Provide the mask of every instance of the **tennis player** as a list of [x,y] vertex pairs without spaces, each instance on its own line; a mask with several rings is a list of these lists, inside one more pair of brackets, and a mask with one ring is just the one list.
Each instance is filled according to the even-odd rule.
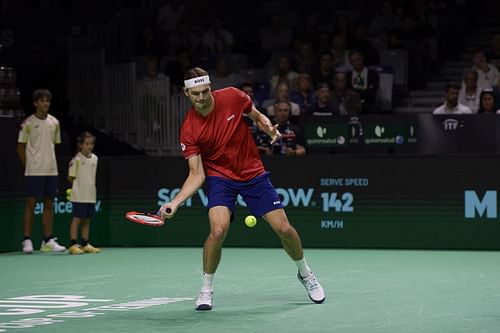
[[325,299],[325,292],[306,262],[299,235],[289,222],[277,193],[270,181],[269,173],[265,170],[250,132],[243,116],[245,112],[268,135],[273,143],[281,137],[277,125],[273,126],[268,118],[253,107],[251,99],[243,92],[232,87],[211,91],[210,79],[206,70],[196,67],[187,71],[184,76],[184,93],[193,103],[185,118],[181,130],[180,138],[183,154],[189,165],[189,173],[179,193],[171,201],[160,207],[160,213],[163,218],[172,218],[180,205],[189,198],[207,181],[208,195],[208,215],[210,223],[210,232],[204,244],[202,288],[196,303],[196,310],[211,310],[213,306],[213,279],[221,257],[221,249],[232,219],[236,196],[240,193],[253,215],[263,217],[278,235],[285,250],[298,266],[298,278],[305,287],[309,297],[314,303],[322,303]]

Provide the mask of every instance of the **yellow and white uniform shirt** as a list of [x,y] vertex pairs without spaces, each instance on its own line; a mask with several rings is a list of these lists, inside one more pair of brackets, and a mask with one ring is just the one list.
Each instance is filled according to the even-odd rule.
[[57,176],[58,172],[54,144],[61,144],[61,138],[59,121],[53,116],[49,114],[46,119],[39,119],[33,114],[24,120],[21,126],[18,137],[18,143],[26,143],[26,159],[25,176]]
[[93,153],[89,158],[80,152],[78,152],[69,163],[68,176],[74,178],[70,200],[71,202],[88,203],[96,203],[96,181],[95,183],[98,160],[98,157]]

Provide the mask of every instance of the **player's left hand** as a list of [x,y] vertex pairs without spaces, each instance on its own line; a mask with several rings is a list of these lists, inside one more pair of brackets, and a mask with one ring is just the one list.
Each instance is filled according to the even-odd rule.
[[270,134],[271,140],[271,145],[273,144],[280,139],[281,139],[282,136],[278,129],[279,124],[275,124],[271,129],[271,136]]

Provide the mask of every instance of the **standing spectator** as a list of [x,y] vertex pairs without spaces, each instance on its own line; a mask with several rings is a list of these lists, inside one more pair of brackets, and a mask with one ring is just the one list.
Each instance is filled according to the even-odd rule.
[[[90,219],[95,215],[96,191],[96,177],[98,158],[93,152],[95,141],[95,136],[89,132],[85,131],[77,136],[77,142],[78,152],[69,163],[68,178],[72,185],[70,199],[73,205],[73,216],[70,228],[70,240],[71,244],[68,251],[73,255],[87,253],[100,253],[100,249],[93,246],[89,243],[90,225]],[[79,226],[81,229],[81,243],[77,244],[78,230]]]
[[469,107],[458,103],[458,98],[459,94],[460,86],[456,84],[451,83],[446,86],[446,99],[444,104],[436,108],[433,112],[434,115],[451,114],[470,114],[472,113]]
[[35,113],[25,119],[21,126],[18,138],[17,153],[25,169],[24,173],[27,190],[27,197],[24,214],[24,239],[22,245],[23,254],[33,253],[33,245],[31,237],[35,206],[38,198],[43,198],[43,212],[42,216],[43,238],[40,251],[45,252],[64,252],[66,248],[60,245],[53,236],[53,199],[58,191],[58,171],[54,145],[61,143],[60,127],[58,119],[49,114],[52,97],[51,91],[45,89],[38,89],[33,92],[33,103],[35,107]]
[[500,109],[497,109],[498,105],[496,101],[497,99],[494,93],[491,89],[486,89],[481,92],[480,97],[480,106],[478,112],[478,113],[485,114],[500,114]]
[[471,109],[472,113],[477,113],[479,108],[480,100],[480,95],[483,88],[479,87],[477,83],[478,81],[478,74],[476,70],[472,69],[465,69],[463,77],[464,83],[460,89],[458,102],[463,105],[467,106]]
[[297,91],[291,93],[290,98],[291,102],[295,103],[300,106],[300,114],[308,113],[312,107],[314,103],[314,93],[312,87],[311,77],[309,73],[298,73],[297,84],[298,87]]
[[339,114],[339,110],[334,106],[332,98],[332,93],[330,85],[326,83],[321,83],[316,86],[315,92],[316,100],[313,106],[310,111],[311,114],[317,116],[324,116],[322,115],[329,116]]
[[483,50],[478,50],[474,52],[473,59],[474,66],[472,67],[478,72],[478,86],[482,88],[488,88],[489,86],[493,87],[497,87],[499,82],[500,76],[499,70],[492,64],[488,63],[486,52]]
[[358,51],[352,51],[350,54],[350,62],[353,70],[347,73],[348,87],[358,92],[361,96],[362,110],[363,113],[372,113],[376,112],[376,96],[379,85],[379,76],[377,72],[368,68],[364,64],[364,56]]
[[362,109],[361,99],[360,95],[356,91],[352,90],[347,87],[347,77],[345,73],[339,72],[335,74],[334,81],[334,87],[332,97],[333,103],[339,110],[340,115],[353,115],[361,113]]

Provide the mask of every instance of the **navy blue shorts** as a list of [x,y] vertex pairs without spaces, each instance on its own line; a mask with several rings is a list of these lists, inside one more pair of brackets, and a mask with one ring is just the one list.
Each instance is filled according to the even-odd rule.
[[91,218],[94,216],[95,212],[95,203],[86,203],[72,202],[73,210],[73,217],[81,218],[84,219]]
[[58,191],[58,176],[25,176],[26,189],[26,193],[28,197],[33,197],[38,199],[43,198],[53,198],[57,195]]
[[283,206],[277,192],[270,181],[270,173],[267,172],[246,182],[236,181],[214,176],[207,176],[208,196],[208,202],[207,209],[217,206],[227,206],[233,213],[238,193],[242,196],[248,208],[253,215],[260,217],[273,210],[283,208]]

